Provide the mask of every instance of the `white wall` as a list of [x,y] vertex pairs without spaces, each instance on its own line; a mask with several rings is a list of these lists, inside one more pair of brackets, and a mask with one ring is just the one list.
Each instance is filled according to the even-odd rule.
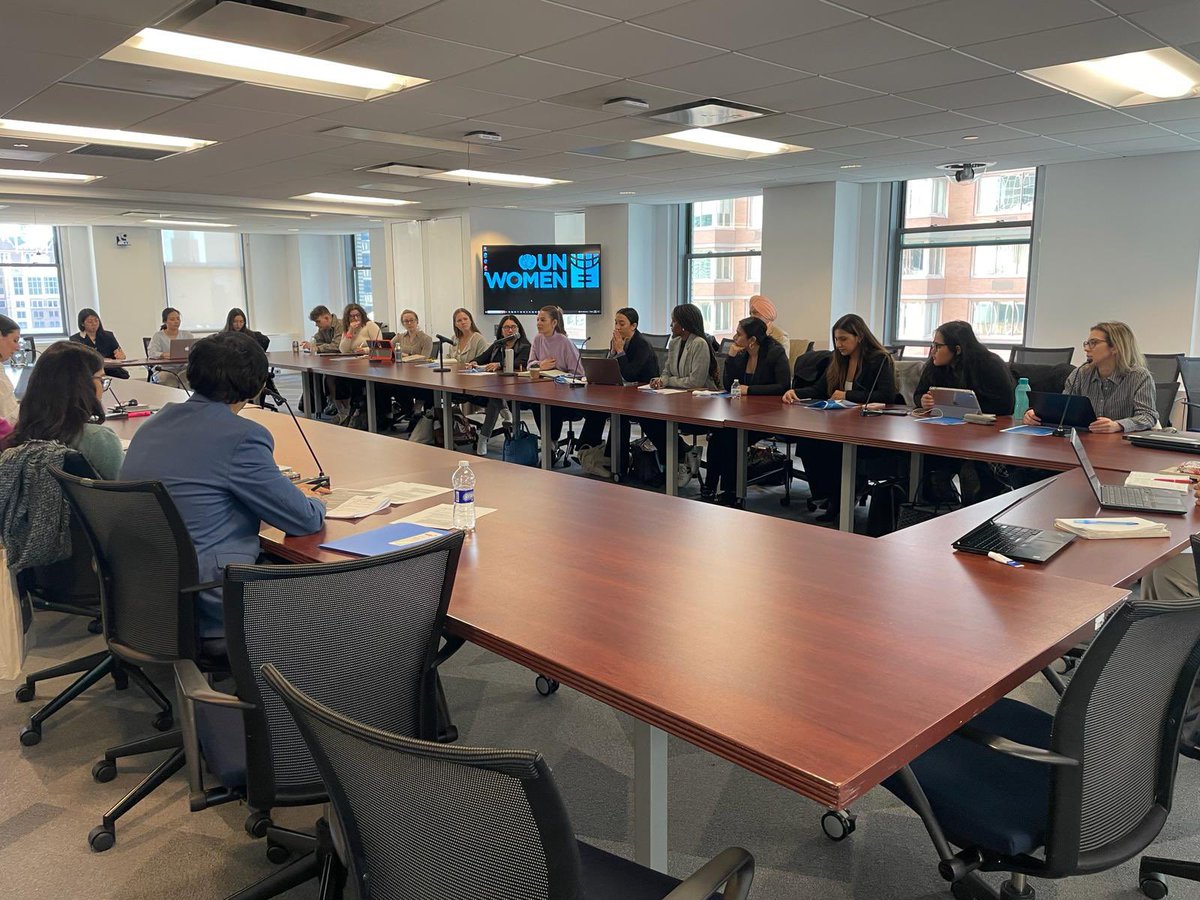
[[[113,332],[130,357],[143,356],[142,338],[151,336],[161,325],[161,311],[167,304],[160,229],[93,226],[91,230],[97,309],[106,328]],[[73,284],[87,281],[87,273],[75,271],[67,279]],[[117,233],[127,234],[130,246],[116,247]]]
[[668,332],[670,311],[678,302],[678,274],[680,269],[677,207],[668,205],[613,204],[586,208],[585,214],[585,234],[587,243],[600,243],[602,255],[602,313],[598,322],[590,316],[588,325],[593,347],[602,346],[611,331],[610,323],[617,309],[628,306],[637,310],[640,318],[639,329],[651,333]]
[[[1134,329],[1144,352],[1184,352],[1196,356],[1200,350],[1200,333],[1197,328],[1198,266],[1200,262],[1200,211],[1195,192],[1200,184],[1200,151],[1046,166],[1040,185],[1041,207],[1037,224],[1037,273],[1031,292],[1027,343],[1044,347],[1078,346],[1092,323],[1110,319],[1124,320]],[[1082,359],[1082,350],[1076,349],[1076,362]]]
[[[491,336],[500,317],[482,315],[482,246],[486,244],[552,244],[555,240],[555,214],[551,212],[481,208],[471,208],[464,218],[470,233],[469,252],[464,295],[470,302],[455,305],[466,305],[475,312],[477,324],[485,336]],[[532,335],[534,316],[521,316],[527,334]],[[440,321],[449,321],[453,306],[446,309],[439,309]]]

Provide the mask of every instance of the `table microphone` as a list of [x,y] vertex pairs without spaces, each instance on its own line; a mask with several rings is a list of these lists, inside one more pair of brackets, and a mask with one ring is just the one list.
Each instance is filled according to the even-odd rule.
[[318,470],[318,476],[302,481],[312,486],[330,488],[331,480],[329,476],[325,474],[320,462],[313,448],[307,438],[289,402],[278,390],[268,385],[263,392],[276,402],[286,407],[304,442]]
[[444,362],[444,346],[447,344],[454,346],[454,341],[438,333],[436,337],[438,344],[438,366],[433,368],[432,371],[437,372],[445,372],[450,371],[450,367],[446,366]]
[[883,368],[890,363],[886,360],[880,365],[873,382],[870,388],[866,399],[860,408],[860,417],[877,416],[882,415],[884,411],[877,409],[868,409],[868,405],[871,401],[871,398],[877,385]]
[[1064,395],[1066,399],[1062,416],[1060,417],[1060,421],[1053,431],[1053,435],[1059,437],[1066,437],[1068,432],[1065,426],[1065,419],[1070,409],[1072,395]]

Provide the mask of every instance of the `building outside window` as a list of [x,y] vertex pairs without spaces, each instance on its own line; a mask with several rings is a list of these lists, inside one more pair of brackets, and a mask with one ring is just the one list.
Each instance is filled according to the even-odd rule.
[[65,314],[57,230],[51,226],[0,223],[0,313],[16,321],[22,332],[31,335],[64,335],[68,333]]
[[355,301],[365,309],[369,317],[374,320],[372,275],[371,264],[371,242],[369,232],[354,233],[350,238],[351,246],[351,276]]
[[731,337],[739,320],[747,315],[749,297],[759,292],[761,275],[762,196],[753,196],[692,203],[686,216],[689,223],[685,263],[688,301],[700,307],[708,333],[720,338]]
[[927,344],[939,323],[952,320],[968,320],[983,343],[999,346],[1023,343],[1036,178],[1035,168],[983,174],[973,182],[957,184],[944,176],[903,183],[895,192],[903,204],[898,214],[893,246],[896,270],[889,305],[888,338],[893,343]]

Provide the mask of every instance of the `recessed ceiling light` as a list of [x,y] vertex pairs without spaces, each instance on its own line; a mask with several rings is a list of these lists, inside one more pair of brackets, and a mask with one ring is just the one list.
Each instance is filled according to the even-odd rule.
[[967,135],[962,137],[962,141],[975,141],[979,140],[979,135]]
[[144,223],[155,225],[185,226],[198,227],[228,228],[235,227],[235,224],[206,221],[176,220],[170,219],[143,219]]
[[244,44],[152,28],[146,28],[104,55],[103,59],[235,80],[284,89],[357,100],[370,100],[425,83],[423,79]]
[[569,181],[534,176],[491,172],[463,169],[459,169],[436,174],[430,174],[426,176],[433,179],[516,187],[540,187],[552,185],[570,183]]
[[862,168],[862,164],[846,164],[839,167],[842,169],[857,169]]
[[664,135],[637,139],[637,142],[700,154],[738,159],[746,159],[805,151],[811,148],[709,129],[697,128]]
[[625,196],[634,195],[637,193],[633,191],[621,191],[620,190],[619,195]]
[[303,200],[314,200],[326,202],[361,204],[366,205],[396,206],[407,205],[418,202],[408,200],[388,198],[371,197],[321,192],[311,192],[306,194],[291,197],[292,199]]
[[662,109],[646,115],[646,118],[694,127],[710,127],[775,114],[775,110],[712,98]]
[[104,144],[108,145],[169,151],[183,153],[209,146],[213,141],[190,138],[130,131],[8,119],[0,119],[0,135],[30,138],[58,142]]
[[287,231],[290,232],[297,232],[301,229],[295,228],[288,228]]
[[1029,70],[1024,75],[1053,87],[1112,107],[1125,107],[1195,96],[1200,92],[1200,63],[1173,48],[1155,49]]
[[88,183],[99,179],[104,176],[31,170],[0,169],[0,179],[7,180],[19,180],[40,181],[64,183]]
[[24,149],[29,147],[29,144],[25,143],[14,143],[12,146],[19,149]]

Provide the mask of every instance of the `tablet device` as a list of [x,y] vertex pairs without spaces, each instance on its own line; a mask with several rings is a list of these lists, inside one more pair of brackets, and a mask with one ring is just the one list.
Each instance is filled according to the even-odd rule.
[[1090,401],[1086,396],[1047,392],[1029,391],[1030,406],[1039,417],[1044,425],[1056,427],[1066,427],[1087,429],[1097,417]]
[[931,387],[928,392],[933,398],[933,404],[932,411],[940,411],[941,417],[962,418],[968,414],[977,414],[981,412],[977,397],[972,390],[965,389],[938,387]]

